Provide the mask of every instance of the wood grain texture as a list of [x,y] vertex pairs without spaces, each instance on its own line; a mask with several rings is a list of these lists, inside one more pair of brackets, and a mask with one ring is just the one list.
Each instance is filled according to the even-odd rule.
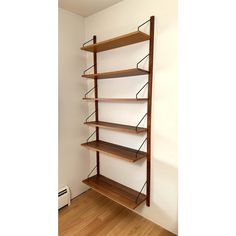
[[[134,209],[144,201],[145,201],[146,197],[144,194],[140,194],[138,198],[138,194],[140,193],[128,187],[114,181],[104,176],[100,175],[96,175],[82,181],[96,191],[114,201],[128,208],[133,209]],[[137,203],[136,201],[137,198]]]
[[95,140],[90,142],[81,144],[81,146],[85,147],[92,150],[98,151],[102,153],[107,154],[110,156],[118,158],[123,159],[130,162],[135,162],[146,157],[146,152],[141,151],[137,152],[137,150],[126,147],[111,143],[102,141],[100,139],[99,141]]
[[132,211],[120,205],[98,193],[92,190],[88,190],[88,191],[73,199],[72,203],[69,207],[65,207],[59,210],[59,217],[58,221],[59,225],[59,236],[129,236],[176,236],[161,227],[146,219]]
[[139,31],[135,31],[135,32],[130,33],[120,36],[110,39],[94,44],[82,47],[81,46],[81,50],[83,50],[91,52],[100,52],[125,46],[149,40],[150,36],[144,33]]
[[83,100],[92,101],[102,101],[107,102],[105,101],[110,102],[133,102],[148,101],[148,98],[83,98]]
[[134,69],[121,70],[117,71],[107,72],[92,74],[88,74],[82,75],[82,77],[87,78],[96,79],[94,78],[101,79],[109,79],[123,77],[135,76],[148,74],[149,72],[145,70],[137,68],[132,68]]
[[137,127],[137,130],[135,126],[126,125],[114,123],[107,122],[101,121],[92,121],[83,123],[89,126],[95,127],[99,127],[108,129],[120,131],[124,132],[133,133],[142,133],[147,132],[147,128],[139,127]]

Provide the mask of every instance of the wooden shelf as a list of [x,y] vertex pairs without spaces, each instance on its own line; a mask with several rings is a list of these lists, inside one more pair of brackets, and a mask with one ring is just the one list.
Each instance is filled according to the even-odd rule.
[[92,121],[88,122],[85,122],[84,124],[95,127],[100,127],[115,130],[126,132],[133,133],[142,133],[147,132],[147,128],[139,127],[137,127],[137,130],[135,126],[132,126],[120,124],[107,122],[99,121]]
[[147,98],[83,98],[83,100],[94,101],[101,101],[120,102],[118,101],[123,102],[135,102],[142,101],[146,101],[149,99]]
[[149,72],[145,70],[137,68],[133,68],[133,69],[122,70],[109,72],[106,72],[94,74],[89,74],[83,75],[81,76],[85,78],[98,79],[104,79],[115,78],[122,77],[135,76],[148,74]]
[[[117,158],[123,159],[130,162],[135,162],[143,158],[146,158],[146,152],[140,151],[137,153],[137,151],[137,150],[122,146],[107,142],[99,140],[97,141],[93,141],[86,143],[81,144],[82,146],[92,150],[98,151],[102,153],[104,153]],[[137,154],[137,156],[136,157],[136,152]]]
[[[123,185],[108,178],[101,175],[96,175],[82,181],[96,191],[114,201],[128,208],[133,209],[134,209],[139,205],[146,200],[146,195],[145,195],[141,193],[138,198],[139,192]],[[136,200],[138,196],[137,203]]]
[[107,40],[94,44],[82,47],[81,46],[81,50],[83,50],[93,52],[100,52],[108,50],[113,49],[120,47],[145,41],[150,39],[150,36],[144,33],[139,31],[136,31],[134,32],[120,36]]

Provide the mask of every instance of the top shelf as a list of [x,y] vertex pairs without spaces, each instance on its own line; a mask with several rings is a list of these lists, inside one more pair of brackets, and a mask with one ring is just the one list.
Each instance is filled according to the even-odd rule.
[[89,45],[87,46],[81,47],[81,51],[82,50],[93,52],[100,52],[108,50],[113,49],[120,47],[145,41],[150,39],[150,36],[140,31],[136,31],[134,32],[120,36],[107,40],[94,44]]

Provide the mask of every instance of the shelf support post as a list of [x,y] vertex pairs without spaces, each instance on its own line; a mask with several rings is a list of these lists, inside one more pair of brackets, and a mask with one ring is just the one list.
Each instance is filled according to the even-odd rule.
[[150,31],[149,50],[149,65],[148,84],[148,98],[147,117],[147,172],[146,170],[147,176],[147,180],[146,197],[147,195],[146,201],[146,205],[149,206],[150,206],[150,188],[151,182],[150,184],[151,178],[151,125],[152,97],[152,89],[153,69],[153,62],[154,42],[154,16],[151,16],[150,19]]
[[[96,151],[96,155],[97,171],[97,175],[100,175],[100,156],[98,151]],[[94,75],[95,74],[97,74],[97,52],[93,52]],[[95,101],[95,117],[96,123],[99,119],[98,112],[98,101]],[[97,77],[95,77],[94,80],[95,94],[95,98],[98,98],[98,92]],[[99,138],[99,127],[96,127],[96,139],[98,142]],[[93,44],[96,44],[96,37],[94,34],[93,39]]]

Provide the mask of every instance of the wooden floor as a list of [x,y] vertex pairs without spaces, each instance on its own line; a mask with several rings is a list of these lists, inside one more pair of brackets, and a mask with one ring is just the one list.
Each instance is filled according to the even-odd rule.
[[167,231],[161,227],[142,217],[96,192],[92,190],[87,191],[76,198],[72,200],[71,206],[62,208],[59,212],[59,236],[82,236],[86,235],[91,236],[132,236],[140,236],[144,235],[153,236],[171,236],[175,235]]

